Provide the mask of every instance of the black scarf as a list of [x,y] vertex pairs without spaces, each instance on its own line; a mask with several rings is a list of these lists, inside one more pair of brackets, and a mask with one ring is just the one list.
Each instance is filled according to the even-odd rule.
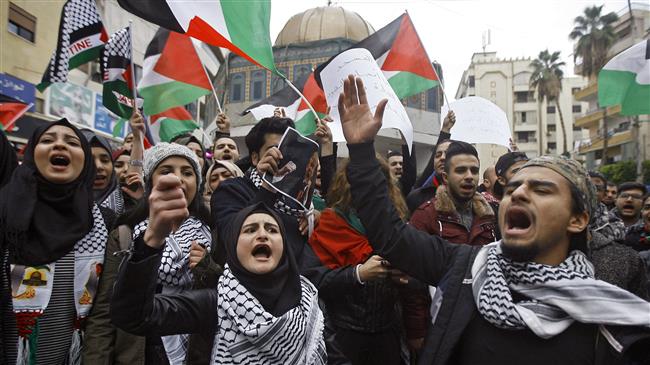
[[[36,129],[29,141],[25,152],[23,164],[16,169],[10,181],[0,192],[0,229],[3,245],[9,248],[12,263],[33,266],[54,262],[72,250],[76,242],[86,235],[93,226],[92,209],[93,203],[92,188],[95,172],[90,146],[86,141],[80,131],[65,119],[44,125]],[[55,124],[71,128],[79,138],[84,154],[84,165],[80,176],[72,182],[64,184],[56,184],[48,181],[38,172],[34,159],[34,149],[42,134]]]
[[14,149],[12,145],[9,141],[4,133],[0,131],[0,188],[9,182],[10,179],[13,172],[18,165],[17,161],[17,157]]
[[[298,268],[290,246],[287,242],[287,238],[281,218],[263,203],[259,203],[243,209],[236,216],[230,226],[230,230],[226,234],[225,246],[227,255],[226,261],[234,275],[245,288],[261,303],[265,310],[277,317],[281,316],[289,310],[299,305],[302,292]],[[241,228],[246,218],[255,213],[263,213],[271,215],[276,221],[280,228],[283,239],[283,254],[277,266],[272,272],[265,274],[255,274],[248,271],[244,268],[237,257],[237,242]]]
[[[86,129],[81,130],[81,131],[91,147],[99,147],[105,149],[107,152],[109,157],[112,161],[112,149],[109,142],[105,137],[97,135],[92,130]],[[110,194],[112,194],[118,187],[118,181],[116,175],[115,170],[113,169],[109,183],[106,188],[99,190],[93,190],[94,201],[98,204],[100,204],[106,200]]]

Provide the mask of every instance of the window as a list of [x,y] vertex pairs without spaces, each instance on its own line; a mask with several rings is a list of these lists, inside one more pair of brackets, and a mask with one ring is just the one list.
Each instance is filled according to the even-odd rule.
[[[277,76],[274,72],[273,74],[272,72],[271,77],[270,94],[274,94],[281,90],[286,86],[284,81],[281,77]],[[286,68],[278,68],[278,69],[282,74],[287,75],[288,73],[288,69]]]
[[579,132],[583,129],[581,127],[577,126],[574,125],[573,127],[573,131]]
[[250,101],[256,101],[266,97],[266,70],[257,70],[251,72],[250,91]]
[[571,92],[573,93],[571,94],[574,94],[580,91],[582,89],[578,87],[574,87]]
[[547,131],[550,132],[555,132],[556,130],[556,125],[554,124],[551,124],[547,125]]
[[527,119],[527,113],[525,112],[521,112],[521,123],[526,123]]
[[526,143],[528,142],[528,132],[517,132],[517,142],[521,142]]
[[245,86],[245,73],[236,73],[232,75],[232,79],[231,84],[229,98],[230,96],[230,102],[241,102],[244,100]]
[[572,108],[572,112],[575,113],[580,113],[582,112],[581,105],[573,105]]
[[293,71],[293,82],[296,86],[300,87],[306,80],[312,72],[310,64],[302,64],[300,65],[295,65]]
[[554,114],[556,111],[555,106],[547,106],[547,114]]
[[469,87],[475,87],[475,77],[473,75],[468,77],[468,81]]
[[44,99],[40,98],[36,98],[35,103],[35,112],[40,113],[44,113]]
[[550,150],[554,150],[557,149],[557,143],[555,142],[550,142],[547,144],[547,148]]
[[21,8],[10,2],[9,5],[8,31],[15,34],[20,37],[31,42],[35,42],[36,18]]
[[440,109],[439,97],[438,88],[432,88],[426,91],[426,110],[433,111],[439,111]]

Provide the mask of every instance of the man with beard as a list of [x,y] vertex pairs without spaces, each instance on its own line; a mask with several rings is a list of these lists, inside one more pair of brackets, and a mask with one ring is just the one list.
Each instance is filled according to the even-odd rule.
[[384,180],[375,157],[373,143],[381,124],[387,100],[379,102],[374,117],[370,110],[362,80],[351,75],[345,80],[338,107],[351,159],[347,172],[352,192],[352,200],[373,248],[393,266],[431,285],[438,285],[444,293],[432,333],[421,351],[419,361],[424,364],[586,364],[645,363],[650,360],[649,342],[650,338],[650,303],[616,286],[594,279],[594,268],[585,256],[587,227],[595,205],[595,192],[588,182],[588,175],[578,162],[561,157],[543,156],[527,162],[506,185],[498,218],[503,240],[482,247],[452,244],[437,236],[424,233],[402,222],[389,199]]
[[612,212],[622,220],[626,228],[638,223],[641,223],[641,215],[642,201],[644,196],[647,192],[646,188],[643,184],[635,182],[624,182],[618,186],[618,194],[615,203],[615,208]]
[[437,235],[456,243],[464,243],[480,245],[486,244],[496,240],[494,229],[496,222],[493,210],[483,196],[477,192],[479,171],[478,153],[473,146],[465,142],[452,141],[446,152],[446,158],[442,175],[444,184],[438,187],[435,198],[422,204],[412,215],[410,222],[413,227],[431,234]]
[[609,211],[615,207],[615,202],[617,195],[618,190],[616,184],[612,182],[608,181],[607,186],[606,195],[603,201]]

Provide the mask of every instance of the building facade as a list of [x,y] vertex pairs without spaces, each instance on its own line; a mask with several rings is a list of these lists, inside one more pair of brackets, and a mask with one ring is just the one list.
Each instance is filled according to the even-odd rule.
[[[329,6],[310,9],[291,17],[277,37],[273,47],[274,57],[277,68],[295,84],[301,83],[316,67],[330,58],[372,34],[376,30],[358,14],[336,6]],[[283,80],[270,72],[254,65],[237,55],[230,53],[226,61],[217,74],[214,83],[224,111],[232,121],[231,134],[243,148],[243,138],[256,122],[252,115],[241,116],[241,112],[251,105],[273,94],[286,86]],[[442,95],[437,87],[403,100],[414,129],[414,148],[417,154],[419,167],[423,168],[430,155],[431,148],[436,142],[440,127],[440,109]],[[394,130],[382,130],[376,142],[378,151],[399,150],[401,143],[400,133]],[[209,123],[218,111],[213,98],[208,98],[205,108],[207,115],[205,119]],[[344,143],[339,143],[338,157],[348,156]],[[442,71],[438,64],[433,64],[442,78]],[[205,127],[208,131],[213,126],[206,124]]]
[[[601,108],[598,103],[598,83],[596,78],[574,93],[575,100],[579,102],[586,102],[588,106],[584,115],[576,120],[576,126],[586,130],[586,136],[576,144],[578,153],[584,157],[587,168],[594,169],[606,164],[628,160],[642,161],[650,158],[650,122],[650,116],[644,115],[634,117],[620,115],[620,106],[613,106],[606,108]],[[632,14],[627,7],[618,12],[619,20],[613,25],[617,39],[608,52],[608,59],[643,40],[649,38],[650,32],[650,5],[646,4],[632,3]],[[581,73],[581,65],[577,64],[575,68],[575,74]]]
[[[126,129],[117,138],[113,138],[113,128],[118,118],[102,106],[102,87],[99,61],[92,61],[76,69],[70,70],[67,84],[52,84],[43,94],[33,87],[40,82],[52,54],[56,47],[61,13],[65,0],[56,0],[41,2],[26,0],[2,1],[0,8],[0,21],[7,25],[0,30],[0,92],[7,95],[17,97],[23,101],[34,103],[34,107],[16,123],[14,130],[7,135],[19,147],[27,141],[33,131],[39,124],[65,117],[80,127],[93,129],[118,143],[125,134]],[[118,5],[117,0],[95,0],[107,32],[111,34],[128,25],[132,20],[133,56],[136,82],[140,80],[142,73],[142,66],[146,49],[159,27],[125,11]],[[219,51],[198,43],[197,50],[206,67],[215,74],[220,64],[216,55]],[[197,119],[201,116],[198,103],[187,107]]]
[[[479,96],[491,101],[501,108],[507,115],[514,141],[520,150],[532,157],[548,154],[561,154],[573,151],[573,142],[583,138],[583,132],[578,128],[574,128],[574,120],[587,108],[587,103],[574,101],[572,93],[586,85],[586,80],[581,77],[569,77],[563,79],[559,103],[565,126],[567,151],[563,150],[564,140],[559,114],[554,102],[550,104],[538,98],[536,90],[530,87],[530,78],[533,71],[531,58],[499,59],[496,52],[474,53],[469,67],[463,74],[455,96],[458,99],[469,96]],[[489,166],[495,164],[499,157],[507,151],[505,147],[488,144],[477,144],[482,171]]]

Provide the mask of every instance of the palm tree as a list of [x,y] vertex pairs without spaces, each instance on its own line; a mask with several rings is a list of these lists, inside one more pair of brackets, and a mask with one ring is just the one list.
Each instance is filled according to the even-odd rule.
[[578,40],[574,55],[574,63],[578,58],[582,58],[582,68],[580,74],[587,77],[591,80],[595,80],[600,70],[606,63],[608,50],[616,39],[616,34],[612,25],[619,17],[613,12],[600,16],[603,6],[599,6],[585,7],[583,15],[576,17],[574,20],[575,25],[568,37],[572,40]]
[[547,103],[555,102],[556,109],[559,115],[563,139],[563,153],[568,153],[566,133],[562,112],[560,107],[559,98],[562,87],[563,72],[560,68],[566,64],[563,62],[559,62],[560,50],[550,54],[548,49],[540,52],[538,58],[532,61],[530,65],[534,69],[529,82],[531,88],[536,89],[540,103],[546,99]]

